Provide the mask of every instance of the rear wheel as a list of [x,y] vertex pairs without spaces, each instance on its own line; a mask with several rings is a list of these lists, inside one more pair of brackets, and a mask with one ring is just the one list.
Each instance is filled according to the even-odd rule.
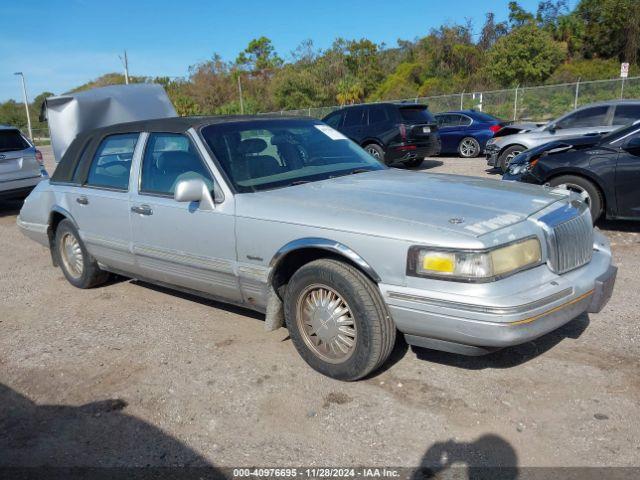
[[500,156],[498,160],[498,166],[503,173],[506,173],[510,162],[514,158],[521,153],[526,150],[526,147],[519,145],[512,145],[504,150]]
[[420,166],[423,162],[424,158],[416,158],[404,162],[404,165],[409,168],[416,168]]
[[589,207],[594,224],[602,214],[603,206],[602,197],[598,188],[593,182],[582,177],[571,175],[564,175],[553,178],[549,181],[549,185],[558,188],[562,188],[578,194]]
[[477,157],[480,153],[480,144],[474,137],[470,137],[463,138],[458,147],[458,152],[461,157],[466,158],[473,158]]
[[70,283],[78,288],[84,289],[93,287],[105,282],[108,278],[109,274],[99,268],[96,261],[88,253],[76,229],[71,221],[67,220],[62,220],[59,224],[56,230],[54,246],[54,254],[65,276]]
[[332,378],[348,381],[358,380],[381,366],[391,353],[395,340],[395,327],[375,284],[356,268],[336,260],[322,259],[307,263],[295,273],[288,284],[284,300],[286,324],[293,343],[301,356],[315,370]]
[[383,148],[376,144],[368,144],[364,146],[364,148],[369,154],[382,163],[385,163],[385,153]]

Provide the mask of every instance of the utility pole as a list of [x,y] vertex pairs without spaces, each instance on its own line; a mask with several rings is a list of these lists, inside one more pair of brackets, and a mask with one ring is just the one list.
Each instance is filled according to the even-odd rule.
[[25,108],[27,118],[29,138],[33,141],[33,137],[32,128],[30,117],[29,107],[27,95],[26,86],[25,80],[23,72],[15,72],[14,75],[20,76],[21,80],[23,93],[23,97]]
[[241,76],[239,72],[237,78],[238,90],[239,94],[240,110],[241,114],[244,114],[243,94],[242,91]]
[[126,50],[124,50],[124,57],[120,56],[119,57],[122,63],[123,63],[125,76],[125,84],[129,84],[128,60],[128,59]]

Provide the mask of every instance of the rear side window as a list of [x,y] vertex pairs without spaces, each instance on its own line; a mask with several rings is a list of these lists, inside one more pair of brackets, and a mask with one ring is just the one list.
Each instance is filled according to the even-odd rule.
[[202,179],[210,190],[214,187],[210,174],[197,153],[193,144],[189,138],[183,134],[163,133],[152,133],[148,139],[143,160],[141,181],[140,188],[141,192],[173,196],[178,181],[190,179]]
[[133,155],[137,141],[139,137],[139,133],[131,133],[127,134],[119,134],[109,136],[102,140],[93,158],[86,182],[87,185],[122,190],[128,189],[131,166]]
[[616,108],[613,123],[613,125],[626,125],[631,124],[640,118],[640,105],[618,105]]
[[574,113],[557,123],[557,128],[575,128],[605,126],[605,119],[609,106],[599,106],[597,107],[587,108]]
[[369,124],[374,124],[383,123],[389,121],[388,109],[381,105],[379,106],[375,106],[369,107]]
[[10,129],[2,129],[0,132],[0,152],[4,152],[13,151],[23,150],[29,148],[30,146],[22,136],[18,130]]
[[342,112],[337,112],[332,114],[325,118],[324,122],[336,129],[339,127],[342,119]]
[[423,107],[410,106],[412,107],[400,107],[399,110],[401,116],[404,121],[412,123],[435,123],[434,117],[431,114],[426,107],[422,106]]
[[345,114],[344,127],[358,126],[364,124],[364,108],[360,107],[352,107],[345,110]]

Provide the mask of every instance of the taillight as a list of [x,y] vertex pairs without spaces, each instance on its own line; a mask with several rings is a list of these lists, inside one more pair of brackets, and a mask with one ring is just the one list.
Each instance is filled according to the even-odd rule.
[[406,133],[407,133],[406,125],[404,124],[400,124],[399,127],[401,137],[402,141],[406,141],[407,137]]
[[35,153],[35,157],[37,161],[40,165],[44,165],[44,162],[42,152],[38,150],[36,150]]
[[494,134],[498,132],[502,127],[499,125],[493,125],[488,128],[492,131],[493,135]]

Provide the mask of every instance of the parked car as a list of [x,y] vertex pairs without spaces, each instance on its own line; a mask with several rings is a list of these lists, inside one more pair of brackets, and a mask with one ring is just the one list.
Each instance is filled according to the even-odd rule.
[[409,167],[416,167],[420,165],[425,157],[436,155],[440,150],[440,140],[435,119],[425,105],[406,103],[379,103],[350,106],[333,112],[325,117],[323,121],[361,146],[376,159],[387,165],[403,164]]
[[21,199],[27,196],[40,181],[48,177],[47,173],[43,165],[43,156],[28,139],[23,136],[19,130],[13,127],[0,125],[0,200]]
[[506,123],[497,118],[485,113],[473,110],[461,110],[435,114],[441,142],[441,153],[456,154],[464,158],[476,157],[483,153],[488,140],[494,136]]
[[598,312],[609,299],[616,276],[607,239],[593,229],[588,209],[574,194],[522,184],[440,174],[420,174],[386,167],[330,126],[309,118],[257,117],[182,117],[133,122],[82,131],[67,148],[51,179],[41,182],[25,201],[16,223],[26,235],[49,248],[54,262],[72,285],[83,289],[100,285],[114,272],[266,313],[267,330],[286,325],[296,350],[313,369],[340,380],[357,380],[380,367],[390,355],[398,333],[413,345],[470,355],[476,355],[532,340],[559,327],[585,311]]
[[487,163],[506,172],[509,163],[514,157],[527,149],[552,141],[584,135],[595,135],[607,133],[632,123],[640,118],[640,100],[618,100],[592,104],[573,111],[541,127],[536,128],[513,135],[503,136],[489,140],[486,149]]
[[640,121],[632,125],[603,136],[586,136],[551,142],[527,151],[519,155],[511,161],[509,168],[503,179],[563,188],[576,193],[588,204],[594,221],[602,215],[616,219],[640,219]]

